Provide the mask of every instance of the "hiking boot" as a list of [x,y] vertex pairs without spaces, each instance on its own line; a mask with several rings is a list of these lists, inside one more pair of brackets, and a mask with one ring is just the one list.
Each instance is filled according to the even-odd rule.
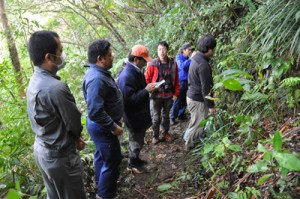
[[170,123],[171,125],[175,125],[179,123],[175,120],[177,119],[171,119]]
[[164,140],[168,142],[173,141],[173,138],[171,134],[167,133],[163,135],[162,138]]
[[147,161],[143,160],[138,157],[136,158],[130,158],[128,163],[131,164],[139,166],[143,166],[147,164]]
[[147,172],[146,168],[145,168],[142,166],[137,165],[129,163],[128,162],[127,170],[130,171],[131,171],[138,174],[146,173]]
[[178,120],[184,121],[188,119],[188,118],[185,114],[180,116],[179,115]]
[[152,144],[156,145],[157,144],[161,141],[158,139],[159,138],[153,137],[152,142]]
[[136,157],[136,162],[142,166],[148,164],[148,162],[144,160],[143,160],[138,157],[137,159]]

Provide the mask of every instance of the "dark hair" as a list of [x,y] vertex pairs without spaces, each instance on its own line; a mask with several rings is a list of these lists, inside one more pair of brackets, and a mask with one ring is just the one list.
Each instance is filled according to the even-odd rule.
[[216,41],[214,37],[210,35],[206,35],[202,37],[198,42],[197,47],[200,52],[205,53],[209,51],[209,49],[213,49],[212,50],[216,47]]
[[58,47],[58,44],[55,38],[59,39],[59,37],[57,33],[52,31],[42,30],[43,31],[38,31],[32,34],[29,40],[28,46],[28,50],[30,58],[35,66],[39,66],[44,63],[45,55],[48,53],[56,55],[56,51]]
[[128,60],[129,62],[133,62],[134,60],[134,58],[136,58],[140,60],[143,60],[144,58],[136,56],[129,54],[128,56]]
[[167,50],[169,50],[169,46],[167,42],[165,41],[161,41],[158,43],[158,47],[160,45],[166,47]]
[[111,46],[110,42],[109,42],[106,40],[99,40],[101,39],[94,41],[88,48],[88,62],[94,64],[98,61],[97,60],[98,56],[104,57],[105,56],[108,54],[110,46]]

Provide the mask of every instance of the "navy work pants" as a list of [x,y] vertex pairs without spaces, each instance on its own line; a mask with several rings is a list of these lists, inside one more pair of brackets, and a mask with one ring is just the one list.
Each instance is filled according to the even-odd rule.
[[117,181],[119,176],[119,166],[121,162],[122,158],[121,150],[119,141],[117,136],[113,135],[110,129],[104,128],[98,124],[94,122],[87,118],[87,129],[96,147],[96,151],[94,155],[94,162],[96,181],[98,185],[98,189],[97,193],[100,197],[105,198],[112,198],[116,196],[117,185]]

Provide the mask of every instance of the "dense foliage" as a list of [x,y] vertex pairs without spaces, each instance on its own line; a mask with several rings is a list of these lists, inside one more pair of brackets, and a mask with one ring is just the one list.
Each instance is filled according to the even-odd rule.
[[[298,112],[300,97],[299,59],[300,51],[300,5],[298,0],[266,0],[228,0],[204,1],[190,0],[175,1],[165,0],[158,1],[118,0],[80,1],[75,0],[51,1],[19,1],[7,0],[6,10],[18,51],[22,69],[23,85],[19,84],[15,78],[17,74],[14,70],[7,50],[4,31],[1,31],[0,60],[0,184],[0,197],[17,198],[24,196],[42,198],[45,194],[42,181],[35,166],[32,155],[32,145],[34,136],[27,118],[25,98],[18,91],[26,86],[32,73],[32,66],[28,58],[26,46],[30,33],[42,29],[49,29],[59,33],[68,57],[68,66],[59,74],[69,85],[83,114],[82,120],[85,124],[85,107],[81,92],[81,80],[85,71],[86,57],[86,49],[89,43],[98,38],[107,38],[113,45],[115,59],[113,75],[120,69],[122,61],[132,46],[138,43],[148,46],[152,56],[156,56],[156,46],[159,40],[166,40],[171,46],[170,55],[175,56],[183,43],[188,41],[196,45],[199,36],[210,33],[218,39],[217,51],[213,62],[216,99],[219,114],[214,118],[210,118],[201,125],[210,125],[210,130],[204,140],[194,152],[193,160],[202,164],[196,169],[191,169],[190,173],[197,173],[199,182],[211,183],[216,187],[215,196],[221,198],[226,196],[230,198],[270,197],[275,198],[294,198],[297,194],[296,188],[299,184],[300,149],[291,147],[289,143],[299,141],[298,131],[293,131],[299,124]],[[82,153],[89,158],[90,146]],[[275,187],[271,187],[268,182],[274,182]],[[239,182],[242,179],[250,183]],[[172,189],[171,185],[166,189]]]

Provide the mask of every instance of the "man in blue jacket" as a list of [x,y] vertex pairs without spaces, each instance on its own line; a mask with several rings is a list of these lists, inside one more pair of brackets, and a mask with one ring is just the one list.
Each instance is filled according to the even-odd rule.
[[141,150],[144,144],[144,139],[146,130],[152,125],[150,111],[150,106],[149,93],[156,89],[156,83],[151,83],[147,85],[145,79],[144,75],[141,70],[147,63],[152,60],[148,55],[148,51],[146,47],[141,45],[137,45],[132,48],[131,52],[128,56],[128,60],[125,67],[119,76],[118,81],[119,87],[123,95],[124,107],[124,121],[129,130],[129,154],[128,169],[133,171],[137,173],[141,173],[145,172],[144,166],[146,163],[146,161],[140,159],[139,156]]
[[106,40],[96,40],[88,47],[88,57],[89,67],[83,79],[83,92],[87,108],[88,115],[86,124],[88,132],[90,135],[96,147],[96,151],[94,155],[94,161],[96,182],[98,185],[97,196],[96,198],[100,197],[104,199],[113,198],[116,196],[117,181],[119,176],[119,168],[122,158],[120,145],[118,137],[123,133],[123,129],[121,126],[121,121],[123,113],[123,104],[122,95],[109,70],[112,68],[112,64],[114,57],[111,48],[111,44]]
[[171,124],[173,125],[177,124],[177,118],[182,120],[186,119],[185,110],[187,106],[186,98],[186,94],[188,89],[188,74],[189,68],[191,61],[190,57],[193,50],[193,48],[190,43],[186,43],[182,45],[181,50],[181,54],[180,54],[176,57],[176,61],[178,66],[178,70],[180,83],[180,92],[179,96],[175,102],[174,103],[172,109],[171,120]]

